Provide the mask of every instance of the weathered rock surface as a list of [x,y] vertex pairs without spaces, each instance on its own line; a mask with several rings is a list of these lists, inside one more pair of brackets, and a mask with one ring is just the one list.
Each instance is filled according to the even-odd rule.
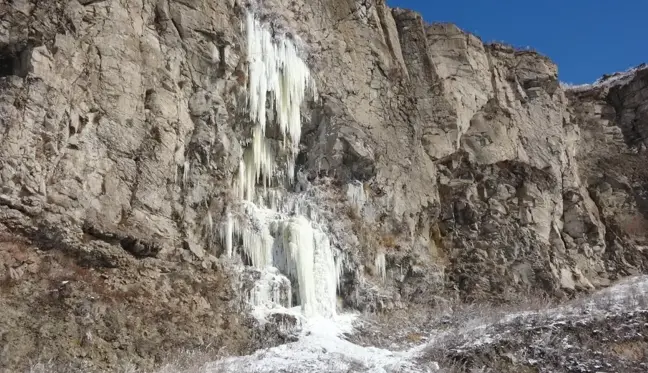
[[[383,1],[335,0],[314,2],[269,0],[252,6],[260,17],[295,36],[315,77],[320,97],[306,109],[298,168],[313,187],[310,192],[328,223],[332,241],[351,258],[341,295],[345,306],[364,310],[438,306],[449,299],[512,301],[532,291],[560,297],[604,286],[621,277],[645,272],[648,265],[646,145],[648,130],[648,69],[640,69],[615,84],[601,84],[565,91],[558,82],[556,65],[541,55],[498,44],[485,45],[480,39],[448,24],[426,25],[417,13],[387,7]],[[235,306],[213,294],[238,291],[236,278],[219,264],[220,246],[216,229],[231,198],[231,186],[250,127],[243,109],[246,88],[245,41],[242,26],[245,5],[238,1],[178,0],[39,1],[16,0],[0,4],[0,226],[3,234],[26,238],[27,247],[0,243],[3,312],[0,317],[2,367],[10,370],[24,367],[29,359],[45,358],[86,334],[86,328],[64,334],[26,325],[80,325],[72,310],[86,303],[96,308],[110,303],[118,286],[103,294],[92,286],[106,282],[150,291],[146,301],[127,292],[121,313],[133,314],[142,327],[123,328],[119,339],[146,338],[144,331],[162,324],[141,314],[184,313],[181,303],[166,304],[164,298],[179,299],[213,311],[191,311],[187,319],[173,319],[187,334],[166,334],[159,341],[169,349],[184,344],[196,328],[195,347],[216,343],[233,354],[255,345]],[[95,344],[66,347],[56,357],[64,362],[83,355],[100,367],[114,366],[118,347],[108,348],[114,328],[102,321],[95,331]],[[70,281],[73,296],[70,305],[47,300],[57,281]],[[161,351],[126,350],[138,367],[154,366]],[[39,269],[42,261],[57,263],[70,279]],[[176,272],[184,273],[181,288],[160,289]],[[360,185],[361,203],[346,198],[348,185]],[[385,255],[386,273],[384,281],[375,263],[377,255]],[[33,307],[51,307],[51,313],[29,314]],[[193,283],[206,284],[215,293],[208,295]],[[162,278],[143,279],[139,268]],[[66,273],[78,267],[91,278]],[[37,348],[24,348],[34,340],[47,341]],[[105,313],[88,316],[96,323]]]
[[[43,251],[22,242],[8,241],[4,235],[1,239],[0,260],[3,264],[0,271],[2,277],[0,307],[3,311],[0,321],[0,365],[3,371],[21,371],[43,364],[48,367],[47,372],[127,371],[137,368],[149,371],[177,357],[180,351],[195,351],[214,358],[224,356],[249,353],[263,346],[283,342],[284,340],[271,341],[263,331],[255,327],[255,321],[241,309],[237,289],[222,267],[206,268],[155,259],[136,260],[124,253],[114,252],[114,259],[120,263],[117,267],[103,268],[89,265],[71,252],[55,249]],[[111,250],[98,245],[93,250]]]

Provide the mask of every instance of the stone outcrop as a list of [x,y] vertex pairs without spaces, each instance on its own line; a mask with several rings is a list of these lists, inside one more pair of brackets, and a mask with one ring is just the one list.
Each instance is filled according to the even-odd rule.
[[[320,96],[304,110],[301,154],[297,157],[301,191],[307,189],[328,222],[332,242],[350,257],[341,295],[345,307],[386,310],[414,305],[434,307],[450,299],[512,301],[534,291],[559,298],[606,285],[615,279],[647,271],[646,139],[648,118],[648,69],[640,68],[614,83],[566,90],[559,84],[556,65],[538,53],[485,42],[449,24],[427,24],[415,12],[387,7],[383,1],[337,0],[311,2],[272,0],[246,5],[239,1],[175,0],[42,1],[16,0],[0,4],[0,232],[12,239],[0,244],[0,290],[10,312],[0,315],[0,338],[42,338],[48,331],[25,326],[29,309],[19,299],[44,296],[61,285],[37,264],[55,257],[59,266],[90,270],[91,281],[72,270],[62,281],[78,281],[74,300],[98,308],[126,284],[140,284],[155,298],[136,304],[149,312],[179,312],[182,306],[164,299],[180,298],[222,321],[204,324],[197,314],[176,322],[190,330],[204,328],[205,337],[231,333],[221,322],[240,333],[237,341],[220,340],[217,347],[234,346],[226,353],[239,353],[254,345],[236,311],[238,302],[207,296],[190,283],[208,284],[215,292],[238,291],[239,279],[222,264],[217,228],[232,197],[231,187],[251,125],[243,110],[247,85],[243,20],[248,5],[267,22],[295,37],[315,78]],[[50,357],[53,346],[67,339],[56,332],[37,352],[7,342],[0,351],[0,364],[10,370],[25,366],[28,358]],[[81,340],[85,332],[99,337],[99,344],[74,346],[91,360],[101,359],[99,346],[110,339],[101,332],[113,326],[95,323],[82,330],[69,331],[71,340]],[[46,306],[57,312],[41,313],[37,323],[62,323],[77,305],[64,302]],[[178,271],[193,279],[180,289],[159,289],[155,283]],[[144,368],[159,364],[152,351],[141,350],[133,363]],[[186,342],[177,335],[165,335],[160,342],[175,346]],[[17,237],[28,242],[18,250],[8,243]],[[385,254],[385,279],[375,264]],[[350,187],[355,189],[355,202],[346,197]],[[109,287],[100,294],[94,286]]]

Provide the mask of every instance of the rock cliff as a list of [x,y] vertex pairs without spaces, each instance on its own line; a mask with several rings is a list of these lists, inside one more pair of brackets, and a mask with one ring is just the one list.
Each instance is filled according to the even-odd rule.
[[[296,182],[286,187],[288,193],[302,193],[315,206],[332,244],[347,257],[339,292],[341,308],[386,313],[411,309],[429,310],[457,302],[516,302],[531,295],[564,298],[605,286],[624,277],[648,272],[648,175],[645,167],[648,130],[648,70],[645,66],[605,78],[591,86],[566,88],[559,84],[556,65],[540,54],[500,44],[488,44],[450,24],[426,24],[416,12],[390,8],[381,0],[284,1],[128,0],[14,0],[0,4],[0,292],[0,354],[2,369],[19,370],[38,359],[83,365],[85,370],[115,369],[126,361],[144,370],[164,364],[170,352],[183,348],[207,351],[217,356],[247,353],[259,347],[286,341],[271,323],[259,330],[245,308],[246,280],[228,263],[219,230],[236,198],[233,186],[253,126],[246,111],[249,79],[245,27],[245,11],[252,11],[278,35],[286,35],[298,46],[316,84],[318,96],[302,105],[301,140],[295,162]],[[269,127],[268,140],[281,142],[281,133]]]

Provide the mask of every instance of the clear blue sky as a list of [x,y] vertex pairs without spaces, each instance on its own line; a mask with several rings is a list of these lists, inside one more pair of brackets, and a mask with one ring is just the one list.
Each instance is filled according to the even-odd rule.
[[560,80],[573,84],[591,83],[604,74],[622,71],[648,61],[648,0],[452,0],[448,1],[420,0],[386,0],[390,6],[413,9],[421,13],[427,22],[450,22],[479,36],[484,41],[503,41],[518,47],[529,46],[554,60],[558,64]]

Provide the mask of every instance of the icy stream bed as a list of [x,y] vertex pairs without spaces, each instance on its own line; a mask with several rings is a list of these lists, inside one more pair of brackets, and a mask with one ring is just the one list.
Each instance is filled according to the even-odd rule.
[[340,373],[344,372],[407,373],[419,373],[436,371],[434,362],[428,367],[415,363],[415,359],[423,349],[417,348],[402,352],[394,352],[384,349],[360,346],[352,343],[343,338],[343,334],[351,331],[354,315],[341,315],[334,319],[318,318],[308,319],[299,341],[260,351],[248,356],[229,358],[205,365],[203,372],[208,373],[232,373],[236,372],[261,373],[271,373],[284,372],[288,373],[315,372]]

